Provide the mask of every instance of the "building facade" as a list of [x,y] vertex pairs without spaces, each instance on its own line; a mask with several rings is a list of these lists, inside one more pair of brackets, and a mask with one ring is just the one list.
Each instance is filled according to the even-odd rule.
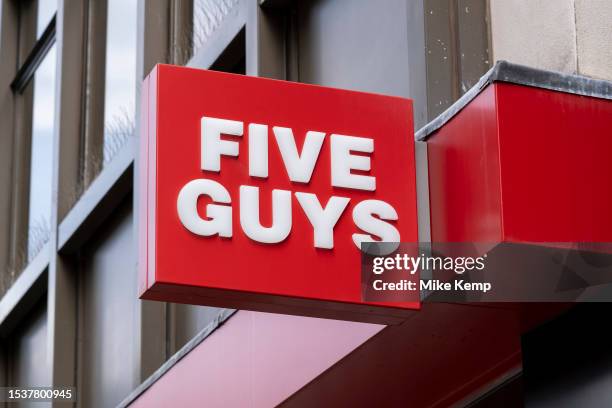
[[[368,371],[364,360],[378,361],[377,351],[359,354],[360,346],[372,338],[389,338],[383,345],[414,341],[411,333],[398,335],[382,326],[299,317],[277,316],[215,308],[138,300],[137,292],[138,176],[138,137],[140,130],[140,87],[143,79],[158,62],[413,98],[415,129],[426,125],[476,84],[498,59],[540,68],[612,81],[612,3],[606,0],[309,0],[0,0],[0,334],[1,338],[0,377],[4,386],[76,386],[78,406],[155,405],[158,380],[169,375],[178,362],[200,354],[189,380],[180,377],[175,389],[198,396],[196,376],[200,376],[201,388],[220,386],[212,379],[227,366],[242,340],[259,344],[257,350],[273,366],[259,380],[236,378],[237,387],[219,388],[228,399],[210,399],[210,405],[237,406],[244,388],[260,390],[248,398],[252,406],[297,406],[342,405],[358,401],[370,407],[369,395],[403,394],[402,380],[384,390],[340,388],[357,384],[318,377],[341,361],[356,378]],[[612,394],[612,384],[599,382],[612,369],[607,333],[594,329],[610,308],[599,305],[582,305],[544,327],[513,340],[523,342],[521,362],[499,376],[453,400],[441,395],[423,400],[433,405],[511,406],[524,400],[536,406],[558,406],[559,400],[596,404]],[[572,360],[571,342],[591,351],[590,357],[601,362],[581,368],[584,355],[557,368],[558,379],[550,373],[560,354]],[[582,381],[591,385],[597,398],[588,401],[574,385]],[[293,334],[305,341],[298,347],[271,350],[269,346],[297,341]],[[554,348],[545,345],[557,335],[566,339]],[[386,406],[405,403],[408,399],[388,397]],[[566,333],[584,333],[593,343]],[[562,388],[568,393],[564,397],[549,390]],[[292,374],[286,364],[304,367]],[[243,324],[252,328],[249,333],[238,330]],[[280,355],[284,364],[273,367]],[[425,391],[435,396],[434,386]],[[216,336],[227,328],[226,337]]]

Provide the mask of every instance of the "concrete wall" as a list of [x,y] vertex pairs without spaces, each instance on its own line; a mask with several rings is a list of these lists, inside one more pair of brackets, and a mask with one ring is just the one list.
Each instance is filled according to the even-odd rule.
[[580,73],[599,78],[612,79],[612,1],[608,0],[574,0],[575,4],[578,62],[578,69]]
[[608,0],[489,0],[491,28],[491,41],[493,60],[505,60],[535,67],[570,73],[575,73],[605,79],[612,79],[612,2]]

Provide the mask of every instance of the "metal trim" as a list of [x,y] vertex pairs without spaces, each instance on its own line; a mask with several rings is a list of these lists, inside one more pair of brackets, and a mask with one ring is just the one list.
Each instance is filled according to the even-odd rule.
[[183,358],[199,345],[215,331],[221,327],[227,320],[237,312],[237,310],[231,309],[224,309],[202,330],[171,357],[157,370],[149,377],[132,391],[125,399],[120,402],[117,406],[122,408],[128,406],[147,390]]
[[52,254],[51,245],[47,242],[33,260],[29,263],[9,289],[0,300],[0,332],[2,336],[9,334],[12,330],[14,326],[20,319],[20,317],[25,315],[46,290],[46,279],[42,279],[49,266],[50,258]]
[[504,61],[498,61],[476,84],[446,110],[415,133],[415,141],[426,141],[428,137],[449,121],[480,93],[485,87],[494,82],[501,82],[510,83],[584,96],[612,100],[612,82],[576,75],[538,69]]
[[239,1],[223,19],[220,25],[214,31],[208,39],[205,46],[197,50],[194,50],[194,54],[184,66],[203,69],[209,69],[219,58],[228,47],[246,26],[247,16],[245,1]]
[[64,254],[73,253],[81,248],[95,232],[95,231],[113,211],[124,197],[132,191],[133,179],[132,175],[134,159],[134,144],[131,139],[111,162],[105,167],[72,207],[66,216],[60,223],[58,229],[58,252]]
[[10,86],[14,93],[22,93],[34,76],[37,69],[51,48],[55,44],[56,38],[56,13],[47,26],[45,30],[32,49],[23,64],[18,71]]
[[466,408],[478,406],[478,403],[481,402],[513,381],[521,378],[523,374],[523,370],[521,366],[517,366],[477,391],[468,395],[456,404],[457,407],[461,406]]

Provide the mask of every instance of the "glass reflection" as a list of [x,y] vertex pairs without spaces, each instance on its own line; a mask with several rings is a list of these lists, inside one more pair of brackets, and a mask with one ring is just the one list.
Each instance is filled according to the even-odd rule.
[[220,24],[225,17],[238,2],[238,0],[193,0],[193,34],[192,41],[194,54],[204,45],[207,40]]
[[37,70],[34,77],[34,95],[32,123],[29,200],[27,257],[29,261],[33,259],[48,240],[50,229],[52,172],[53,174],[52,160],[55,105],[56,59],[56,46],[53,46],[50,50]]
[[137,0],[108,0],[108,15],[107,19],[109,23],[107,28],[105,86],[104,133],[103,164],[108,163],[125,144],[128,138],[132,136],[134,132],[135,95],[136,83],[136,40]]
[[38,0],[37,15],[37,39],[41,36],[47,26],[56,12],[57,10],[57,0]]

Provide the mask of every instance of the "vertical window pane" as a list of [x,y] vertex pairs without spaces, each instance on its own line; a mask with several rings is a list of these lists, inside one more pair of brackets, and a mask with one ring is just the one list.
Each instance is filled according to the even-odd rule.
[[53,137],[55,106],[56,49],[54,45],[50,50],[37,70],[34,77],[34,95],[30,171],[28,250],[28,260],[32,259],[49,239],[51,207],[51,189],[53,168],[52,163]]
[[57,0],[38,0],[37,19],[37,38],[40,37],[56,12],[57,10]]
[[204,45],[209,37],[217,28],[225,17],[238,2],[238,0],[193,0],[193,36],[192,41],[194,54]]
[[108,17],[106,51],[105,101],[105,118],[103,162],[108,163],[123,146],[127,140],[134,132],[135,93],[136,79],[136,42],[137,0],[108,0]]

